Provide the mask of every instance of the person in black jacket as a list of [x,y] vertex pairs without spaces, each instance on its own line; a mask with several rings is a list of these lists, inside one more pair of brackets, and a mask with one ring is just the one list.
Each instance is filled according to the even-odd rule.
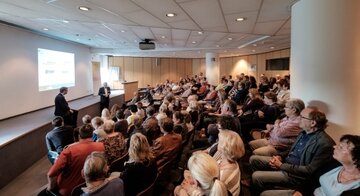
[[70,108],[67,101],[66,102],[65,96],[68,92],[68,88],[66,87],[61,87],[60,89],[60,93],[56,96],[54,101],[55,103],[55,113],[54,111],[55,116],[59,116],[63,117],[65,125],[71,125],[74,127],[76,127],[77,117],[77,111]]
[[125,162],[125,167],[123,173],[122,171],[120,177],[124,183],[125,195],[136,195],[151,185],[155,180],[157,176],[157,168],[155,160],[154,162],[154,157],[152,153],[148,142],[146,138],[147,137],[140,133],[136,133],[131,136],[130,142],[130,146],[128,151],[129,153],[129,161]]
[[52,124],[54,127],[51,131],[47,133],[45,138],[48,151],[48,157],[49,161],[53,164],[55,161],[57,157],[62,151],[64,147],[74,142],[73,134],[73,130],[72,127],[66,126],[64,126],[63,118],[61,116],[57,116],[53,119]]
[[110,109],[109,108],[110,96],[111,92],[110,87],[109,88],[107,82],[104,82],[103,85],[103,87],[99,88],[98,94],[100,97],[100,114],[104,108]]

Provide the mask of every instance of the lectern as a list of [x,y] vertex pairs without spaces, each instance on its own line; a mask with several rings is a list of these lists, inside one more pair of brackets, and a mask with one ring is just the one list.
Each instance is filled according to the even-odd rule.
[[125,98],[125,100],[126,102],[132,99],[134,95],[134,92],[138,91],[138,81],[131,81],[129,82],[122,82],[124,90]]

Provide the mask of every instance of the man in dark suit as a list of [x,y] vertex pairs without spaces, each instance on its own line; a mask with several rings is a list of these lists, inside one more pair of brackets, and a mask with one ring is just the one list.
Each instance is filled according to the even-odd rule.
[[68,102],[66,100],[64,96],[65,95],[68,93],[68,88],[66,87],[62,87],[60,88],[60,92],[55,98],[55,113],[54,111],[55,116],[59,116],[63,117],[64,121],[64,124],[74,126],[72,127],[76,127],[77,117],[77,111],[73,110],[68,106]]
[[73,130],[72,127],[68,126],[64,126],[63,118],[61,116],[57,116],[53,119],[52,124],[54,127],[51,131],[47,133],[45,138],[48,151],[48,157],[51,163],[53,164],[57,157],[62,151],[64,147],[74,142],[73,134]]
[[104,108],[108,108],[109,110],[110,94],[111,94],[110,87],[108,87],[107,82],[104,82],[103,85],[103,87],[99,88],[98,94],[100,97],[100,114]]

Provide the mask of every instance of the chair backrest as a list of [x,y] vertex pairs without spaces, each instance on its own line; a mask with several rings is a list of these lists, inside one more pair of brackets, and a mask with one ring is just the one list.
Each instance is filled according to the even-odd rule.
[[110,165],[109,172],[122,172],[124,169],[124,164],[128,159],[129,157],[127,152],[126,154],[119,158],[113,161]]
[[173,160],[169,160],[171,161],[166,162],[163,166],[162,168],[157,168],[159,169],[158,176],[158,181],[167,181],[169,177],[172,166]]
[[86,187],[86,183],[84,183],[86,182],[82,183],[74,187],[71,193],[71,196],[79,196],[84,193],[81,188]]
[[155,185],[157,180],[159,176],[159,174],[157,174],[157,175],[153,182],[147,187],[142,191],[135,196],[152,196],[153,194]]

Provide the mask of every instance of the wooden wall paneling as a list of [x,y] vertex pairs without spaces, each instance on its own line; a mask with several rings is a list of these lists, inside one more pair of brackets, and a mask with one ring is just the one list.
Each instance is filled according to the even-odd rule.
[[133,57],[124,57],[124,80],[128,81],[126,82],[134,81],[134,62]]
[[[245,74],[255,76],[256,78],[256,74],[258,69],[258,62],[257,55],[249,55],[248,58],[248,69],[246,73],[245,71]],[[251,70],[251,66],[253,65],[256,66],[256,70],[254,71]]]
[[160,69],[161,73],[161,83],[165,82],[168,78],[169,80],[169,59],[167,58],[161,58],[160,62],[161,70]]
[[135,57],[134,60],[134,74],[133,77],[135,78],[133,79],[138,81],[138,87],[140,88],[144,87],[143,72],[143,58],[141,57]]
[[178,80],[177,73],[177,58],[170,58],[169,61],[169,80],[174,81]]
[[271,52],[272,56],[272,58],[280,58],[281,56],[281,51],[273,51],[275,52]]
[[224,58],[220,58],[219,61],[220,61],[219,64],[220,62],[219,67],[219,76],[222,77],[224,75],[226,75],[226,65],[225,67],[226,63],[226,59]]
[[124,57],[114,57],[114,63],[113,61],[114,66],[118,66],[120,70],[119,71],[119,80],[122,81],[124,80]]
[[285,49],[280,51],[281,53],[281,57],[280,55],[281,58],[286,57],[290,57],[290,49]]
[[239,57],[234,57],[233,60],[233,70],[232,68],[231,73],[233,77],[234,79],[236,75],[240,75],[242,73],[246,74],[248,73],[249,61],[249,56],[243,56]]
[[192,67],[192,73],[194,73],[188,76],[198,75],[201,71],[201,59],[197,58],[198,59],[193,59],[192,62],[193,62]]
[[154,86],[159,83],[161,82],[161,73],[160,58],[152,58],[151,61],[151,68],[152,66],[151,73],[151,82],[152,86]]
[[185,59],[185,73],[184,77],[188,76],[192,76],[193,74],[192,69],[193,71],[193,66],[194,62],[193,64],[194,60],[193,62],[194,59]]
[[143,74],[142,72],[143,78],[143,84],[145,88],[149,83],[152,87],[153,84],[152,83],[152,75],[151,77],[152,71],[152,58],[143,58]]
[[175,81],[179,81],[180,77],[183,78],[186,76],[185,73],[186,70],[185,65],[185,59],[181,58],[178,58],[177,60],[176,71],[177,75],[176,73],[176,77]]
[[204,75],[206,75],[206,59],[205,58],[201,58],[200,61],[200,72],[198,74],[201,72],[203,72]]
[[228,77],[231,73],[232,68],[234,67],[233,62],[233,58],[231,57],[228,57],[224,58],[220,58],[220,77],[225,76],[226,76],[227,79]]

